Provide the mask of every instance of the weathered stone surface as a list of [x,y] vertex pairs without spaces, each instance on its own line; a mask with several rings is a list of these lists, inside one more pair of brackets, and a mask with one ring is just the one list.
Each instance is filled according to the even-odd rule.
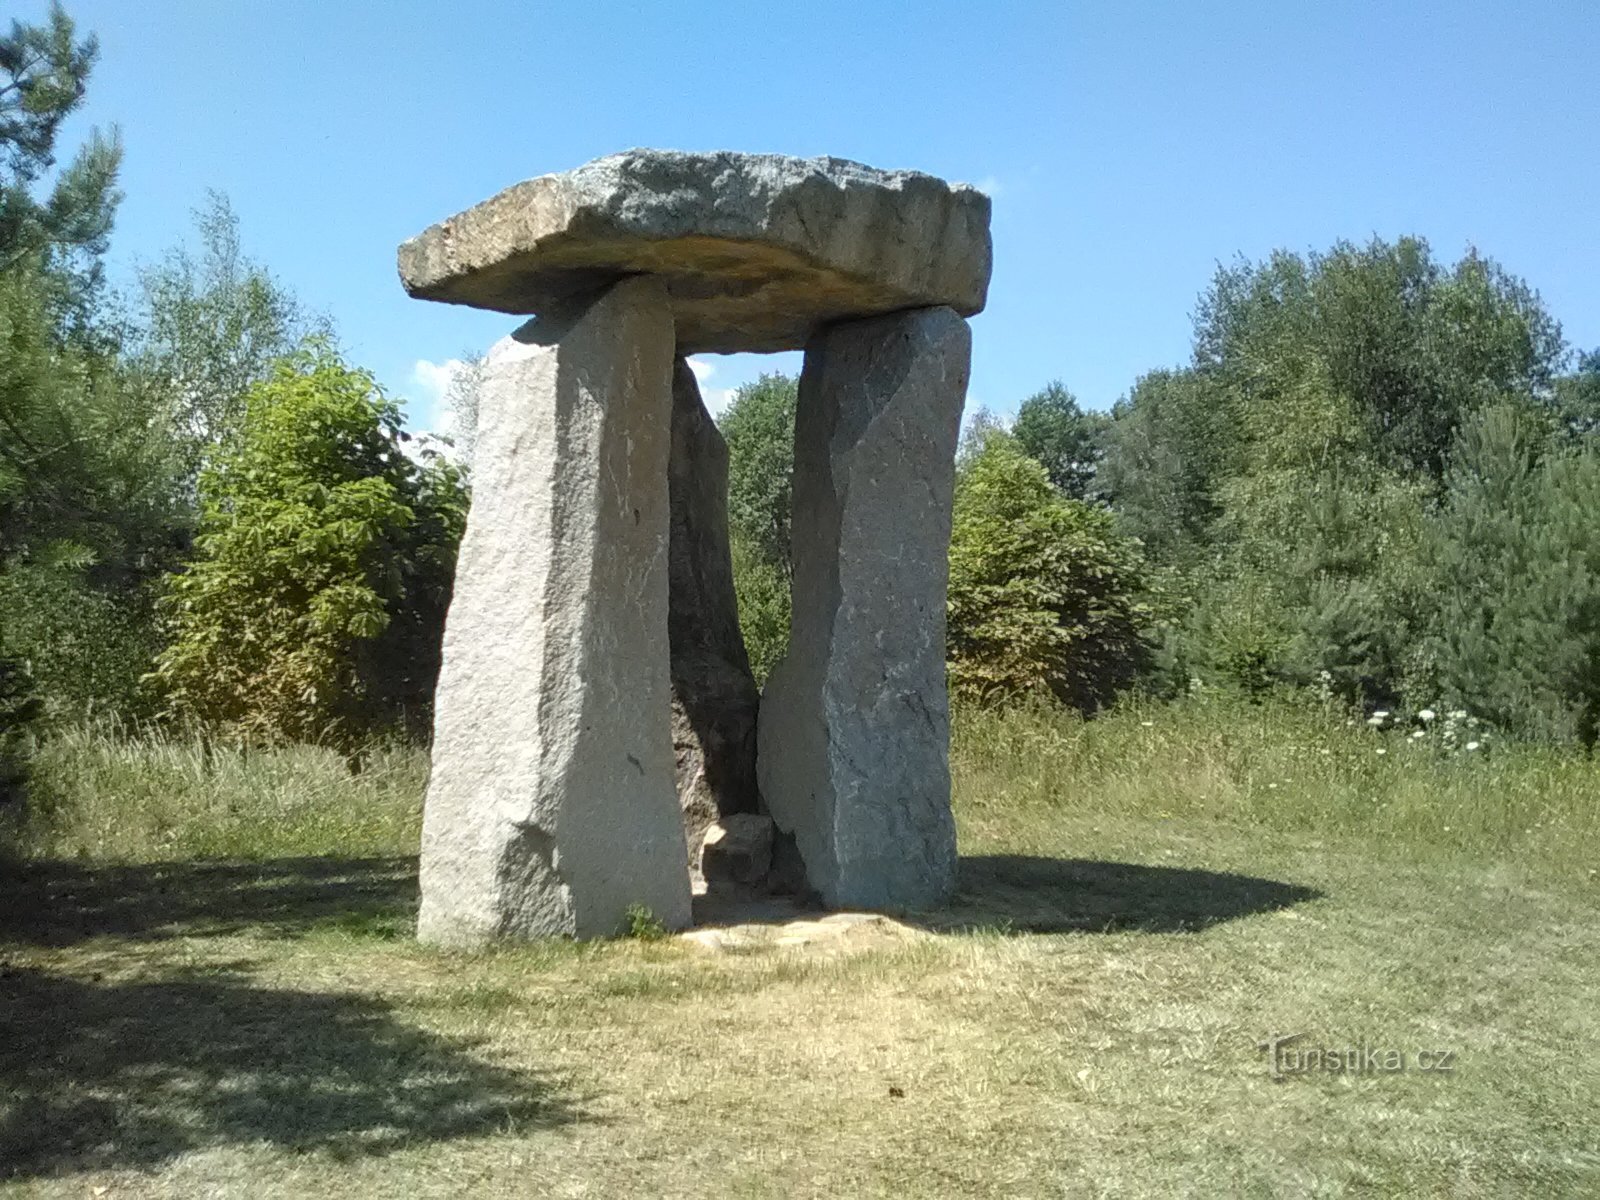
[[698,871],[700,840],[707,826],[720,815],[754,811],[759,806],[755,766],[758,695],[739,625],[727,527],[728,450],[704,405],[692,370],[680,358],[674,374],[669,481],[671,531],[669,545],[669,626],[676,777],[691,869]]
[[801,347],[822,323],[924,306],[947,305],[968,316],[983,309],[991,267],[990,200],[982,192],[916,172],[876,170],[848,160],[723,152],[693,153],[636,149],[593,161],[572,171],[529,179],[425,231],[399,247],[401,281],[412,296],[509,312],[542,314],[569,298],[629,274],[657,274],[669,287],[681,352],[791,349]]
[[674,339],[669,301],[660,282],[644,278],[619,283],[582,307],[526,326],[491,361],[482,397],[474,493],[446,630],[422,848],[419,937],[438,943],[469,944],[499,936],[605,935],[623,928],[628,906],[643,904],[671,928],[689,923],[690,901],[682,820],[674,793],[667,656],[668,459]]
[[793,524],[793,622],[789,652],[766,685],[759,716],[758,773],[764,799],[779,828],[793,834],[811,883],[830,907],[913,908],[937,904],[953,889],[956,856],[948,766],[948,707],[945,678],[945,610],[955,446],[969,366],[970,333],[963,319],[946,307],[832,325],[808,345],[797,414]]
[[706,757],[701,740],[682,705],[674,698],[672,704],[671,727],[675,760],[675,782],[683,820],[688,868],[693,888],[698,892],[705,882],[699,866],[702,842],[706,831],[716,820],[719,815],[715,799],[705,776]]
[[721,818],[706,829],[704,836],[700,868],[708,885],[723,883],[751,886],[765,882],[772,862],[774,827],[771,818],[757,813],[737,813]]

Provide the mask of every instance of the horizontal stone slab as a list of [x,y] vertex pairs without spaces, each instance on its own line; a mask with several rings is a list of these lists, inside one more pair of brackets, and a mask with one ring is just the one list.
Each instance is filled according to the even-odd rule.
[[411,296],[519,314],[546,314],[630,274],[660,275],[671,297],[680,354],[802,348],[812,332],[828,322],[913,308],[947,306],[966,317],[983,309],[991,268],[990,199],[977,189],[912,171],[886,171],[831,157],[804,159],[776,155],[635,150],[594,160],[572,171],[529,179],[413,238],[399,248],[400,279]]

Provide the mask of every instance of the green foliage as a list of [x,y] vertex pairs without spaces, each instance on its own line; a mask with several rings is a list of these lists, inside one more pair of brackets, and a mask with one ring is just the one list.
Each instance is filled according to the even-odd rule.
[[42,712],[42,704],[35,693],[32,680],[23,662],[0,653],[0,810],[19,799],[26,778],[31,728]]
[[1121,528],[1142,542],[1153,559],[1163,564],[1190,565],[1204,558],[1213,537],[1213,527],[1222,511],[1218,490],[1240,458],[1239,432],[1223,394],[1198,372],[1162,370],[1140,377],[1128,398],[1117,405],[1105,435],[1106,455],[1096,475],[1097,490],[1113,504]]
[[1300,255],[1278,250],[1266,262],[1219,269],[1196,314],[1195,364],[1223,388],[1234,411],[1243,416],[1285,391],[1316,385],[1349,404],[1355,427],[1384,467],[1440,477],[1459,422],[1476,408],[1507,393],[1546,394],[1564,353],[1558,326],[1532,289],[1473,251],[1449,269],[1436,262],[1425,240],[1403,237],[1393,244],[1376,239],[1364,247],[1341,241],[1328,252]]
[[176,561],[182,520],[178,470],[157,400],[98,353],[60,339],[51,324],[45,291],[36,272],[19,269],[0,276],[0,622],[6,623],[9,650],[29,660],[54,717],[110,709],[132,716],[138,708],[137,679],[149,665],[132,661],[150,650],[147,580]]
[[1010,431],[1024,451],[1044,466],[1052,484],[1068,497],[1079,500],[1093,498],[1096,468],[1103,454],[1103,441],[1111,419],[1104,414],[1082,411],[1075,397],[1058,381],[1053,381],[1021,404]]
[[1136,547],[1117,535],[1109,512],[1064,497],[1053,487],[1044,467],[1026,454],[1011,436],[991,432],[958,474],[950,559],[948,640],[951,684],[955,694],[981,702],[1004,701],[1044,692],[1085,713],[1097,710],[1133,681],[1148,655],[1146,631],[1153,617],[1143,565]]
[[1265,261],[1220,269],[1197,309],[1193,368],[1145,376],[1116,412],[1100,479],[1125,529],[1139,537],[1192,603],[1163,650],[1170,669],[1258,694],[1282,683],[1314,687],[1371,707],[1396,705],[1410,690],[1430,694],[1438,679],[1437,646],[1430,636],[1440,585],[1427,561],[1428,515],[1442,487],[1457,432],[1475,414],[1512,396],[1531,408],[1557,403],[1578,413],[1580,383],[1555,384],[1564,353],[1558,327],[1532,290],[1474,251],[1453,266],[1440,265],[1420,238],[1339,244],[1324,254],[1275,253]]
[[238,222],[226,197],[213,191],[195,216],[200,243],[198,254],[179,246],[139,273],[139,315],[129,333],[131,366],[163,399],[188,479],[197,476],[204,455],[238,428],[249,387],[269,377],[276,361],[294,351],[309,336],[329,336],[328,322],[310,317],[269,272],[243,255]]
[[1576,370],[1555,381],[1555,407],[1558,419],[1568,434],[1574,437],[1588,437],[1600,431],[1600,349],[1578,354]]
[[797,398],[797,380],[772,372],[738,389],[730,405],[717,422],[729,450],[729,539],[741,630],[755,680],[761,684],[786,653],[791,622],[790,561],[794,424]]
[[728,445],[730,459],[728,508],[731,534],[764,563],[789,577],[794,428],[798,381],[774,372],[740,388],[717,423]]
[[151,715],[151,696],[142,682],[159,647],[150,588],[114,589],[95,587],[70,563],[44,562],[16,564],[0,575],[0,613],[6,613],[4,649],[27,660],[52,723],[103,715],[134,719]]
[[632,939],[649,942],[661,941],[667,937],[669,932],[663,922],[645,905],[633,904],[628,906],[625,913],[627,924],[626,936]]
[[174,713],[219,724],[250,741],[308,740],[346,745],[396,723],[423,729],[438,668],[439,641],[466,504],[458,474],[445,462],[414,463],[400,450],[398,413],[366,373],[345,367],[325,346],[317,346],[280,364],[271,379],[250,390],[240,431],[200,482],[202,513],[197,559],[186,572],[172,577],[163,604],[174,638],[159,660],[158,677]]
[[791,622],[791,593],[789,577],[758,552],[740,535],[736,533],[731,537],[731,553],[740,628],[754,678],[761,685],[782,659],[787,649]]
[[1540,740],[1595,744],[1600,718],[1600,524],[1600,448],[1558,445],[1545,414],[1517,404],[1501,404],[1480,412],[1463,428],[1450,473],[1446,502],[1433,530],[1440,602],[1433,643],[1445,699],[1515,734]]
[[55,164],[56,140],[62,124],[80,105],[99,49],[93,36],[78,42],[74,24],[58,4],[52,4],[45,25],[33,25],[13,20],[9,32],[0,39],[0,275],[20,269],[33,270],[48,286],[46,297],[55,323],[81,333],[87,325],[102,279],[101,259],[106,249],[119,196],[115,184],[122,153],[118,139],[91,131],[84,146],[56,176],[47,194],[36,196],[33,189]]

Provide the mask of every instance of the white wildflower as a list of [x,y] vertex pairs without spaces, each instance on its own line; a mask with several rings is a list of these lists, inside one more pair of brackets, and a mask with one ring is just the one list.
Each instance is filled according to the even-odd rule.
[[1466,743],[1465,748],[1468,751],[1474,751],[1480,748],[1481,743],[1477,741],[1470,741]]
[[1419,719],[1426,723],[1434,720],[1437,715],[1434,710],[1425,708],[1417,714]]
[[1385,748],[1379,748],[1375,751],[1377,755],[1386,755],[1387,751]]

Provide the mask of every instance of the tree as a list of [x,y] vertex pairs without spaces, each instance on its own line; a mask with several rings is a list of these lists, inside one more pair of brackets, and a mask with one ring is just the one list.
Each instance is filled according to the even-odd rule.
[[401,452],[398,411],[366,373],[346,367],[325,344],[317,343],[279,364],[270,378],[250,389],[239,430],[199,483],[202,508],[198,556],[187,571],[171,577],[162,603],[173,639],[158,661],[157,678],[174,714],[216,724],[249,741],[311,740],[347,747],[386,727],[426,728],[465,502],[458,471],[441,460],[417,464]]
[[62,122],[80,106],[99,47],[92,36],[78,42],[74,24],[58,3],[53,3],[44,26],[13,21],[8,34],[0,39],[0,274],[30,267],[48,287],[49,309],[57,327],[84,334],[103,279],[101,260],[106,249],[119,197],[115,187],[122,151],[118,137],[93,131],[69,164],[58,173],[46,196],[37,196],[33,190],[55,164],[56,141]]
[[1333,394],[1349,402],[1356,425],[1384,466],[1439,480],[1457,429],[1469,412],[1509,394],[1546,397],[1565,352],[1558,326],[1534,290],[1473,250],[1449,269],[1435,261],[1426,240],[1407,236],[1391,243],[1376,239],[1362,247],[1342,241],[1327,252],[1303,256],[1279,250],[1262,263],[1219,268],[1196,314],[1195,366],[1215,379],[1236,409],[1246,411],[1278,391],[1319,377]]
[[1485,409],[1463,427],[1450,472],[1447,498],[1432,531],[1440,602],[1432,642],[1445,699],[1510,732],[1533,739],[1594,745],[1600,732],[1600,529],[1593,517],[1600,508],[1600,452],[1592,445],[1562,445],[1553,435],[1547,414],[1528,404],[1505,403]]
[[764,682],[786,653],[790,633],[792,600],[789,577],[736,533],[730,539],[731,564],[734,579],[739,623],[753,677],[758,685]]
[[194,213],[200,241],[198,254],[179,246],[139,274],[139,313],[127,335],[131,367],[165,400],[172,428],[180,440],[184,469],[190,479],[197,477],[204,456],[237,428],[249,388],[270,376],[274,363],[312,336],[332,338],[328,321],[314,317],[266,270],[243,254],[238,220],[225,196],[211,191],[205,206]]
[[1043,466],[1027,455],[1013,437],[993,432],[957,475],[950,559],[948,641],[952,690],[976,702],[998,702],[1044,692],[1084,712],[1094,712],[1135,680],[1150,651],[1146,633],[1153,617],[1143,564],[1136,546],[1116,534],[1112,516],[1103,509],[1063,497],[1051,483]]
[[737,389],[732,401],[717,423],[729,449],[729,516],[731,533],[787,580],[790,572],[790,529],[797,380],[772,372]]
[[1155,563],[1189,567],[1206,557],[1222,510],[1220,488],[1241,462],[1240,433],[1224,393],[1198,371],[1157,370],[1140,378],[1126,399],[1115,407],[1105,436],[1106,452],[1097,474],[1097,490],[1111,502],[1123,530],[1140,540]]
[[1576,363],[1576,369],[1556,381],[1554,398],[1557,418],[1571,437],[1586,437],[1600,431],[1600,347],[1593,351],[1578,353]]
[[1045,467],[1050,480],[1064,495],[1077,500],[1094,499],[1096,469],[1103,455],[1103,442],[1110,420],[1104,413],[1084,413],[1073,395],[1057,380],[1021,403],[1011,432],[1023,450]]

